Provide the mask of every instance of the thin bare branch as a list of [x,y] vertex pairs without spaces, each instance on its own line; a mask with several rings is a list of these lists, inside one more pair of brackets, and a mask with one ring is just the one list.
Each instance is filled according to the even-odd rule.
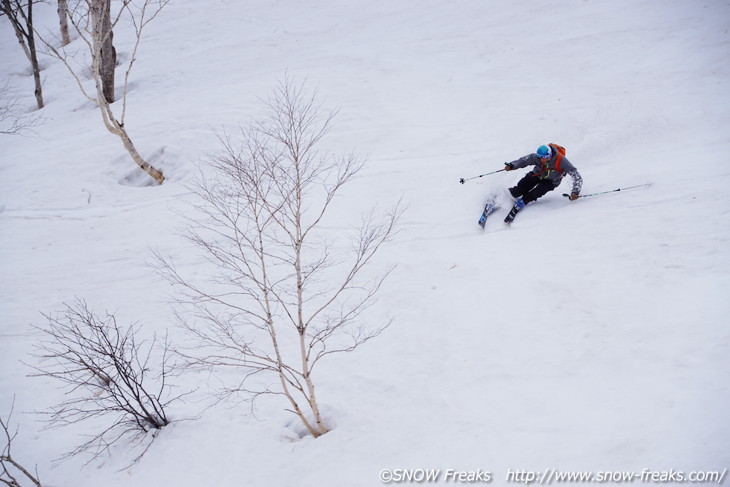
[[189,393],[174,396],[168,380],[177,370],[170,358],[171,346],[167,336],[159,343],[154,335],[151,340],[139,340],[140,325],[120,326],[112,313],[100,316],[93,312],[83,300],[78,299],[59,314],[45,316],[47,323],[45,327],[36,327],[44,336],[37,346],[34,355],[39,361],[38,365],[31,365],[35,372],[32,376],[49,377],[62,383],[66,389],[66,399],[46,412],[50,427],[68,426],[98,418],[104,418],[108,426],[67,454],[71,456],[82,452],[91,453],[92,460],[122,438],[155,437],[146,434],[162,428],[170,423],[167,407]]
[[[235,384],[224,386],[221,395],[279,393],[286,397],[291,410],[314,437],[329,431],[321,412],[312,374],[315,363],[332,354],[351,351],[383,332],[389,323],[371,329],[360,322],[390,270],[368,280],[360,277],[363,269],[372,262],[374,255],[392,235],[402,210],[398,206],[380,221],[371,214],[352,237],[353,246],[349,252],[337,239],[329,240],[320,227],[338,192],[362,170],[365,161],[351,154],[335,157],[319,149],[336,113],[325,111],[318,101],[316,90],[310,95],[302,84],[285,79],[265,102],[266,116],[234,136],[226,132],[217,134],[221,149],[209,157],[193,190],[197,199],[187,216],[189,230],[182,235],[215,266],[205,279],[193,279],[182,274],[169,258],[156,257],[161,274],[177,286],[180,322],[194,337],[196,345],[183,352],[192,365],[212,369],[233,367],[242,370]],[[278,389],[265,382],[259,387],[251,384],[252,377],[278,379]]]
[[21,107],[15,94],[11,88],[8,81],[0,85],[0,135],[20,135],[35,128],[40,122],[40,117],[34,114],[25,113]]
[[[141,156],[133,142],[125,124],[130,73],[136,59],[144,27],[155,18],[168,2],[164,0],[144,0],[140,2],[125,0],[114,2],[107,0],[78,0],[67,11],[67,17],[86,49],[75,49],[78,43],[64,44],[57,48],[54,36],[34,29],[35,34],[43,45],[47,54],[61,61],[75,80],[83,96],[97,105],[104,126],[110,133],[119,137],[125,149],[139,168],[150,176],[156,183],[161,184],[166,180],[163,172],[150,164]],[[122,95],[121,117],[117,118],[113,106],[115,91],[114,87],[116,59],[116,52],[112,43],[113,31],[126,17],[135,30],[135,41],[125,74]],[[87,87],[81,73],[88,68],[94,88]],[[82,54],[86,54],[82,60],[77,59]],[[112,11],[112,4],[119,9]]]
[[12,443],[18,434],[18,427],[11,434],[10,425],[15,404],[15,397],[13,397],[13,401],[9,412],[7,418],[0,417],[0,426],[3,430],[4,438],[3,446],[0,455],[0,483],[13,487],[22,487],[27,480],[37,487],[42,487],[39,477],[38,472],[32,473],[17,460],[13,457],[12,448]]

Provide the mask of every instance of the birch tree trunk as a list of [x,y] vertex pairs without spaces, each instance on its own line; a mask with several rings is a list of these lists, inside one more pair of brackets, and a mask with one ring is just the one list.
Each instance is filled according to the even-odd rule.
[[139,154],[124,126],[114,115],[110,103],[105,97],[103,80],[100,74],[100,69],[101,57],[97,51],[92,64],[92,70],[96,86],[97,96],[96,100],[99,106],[102,116],[103,122],[108,131],[121,138],[123,145],[134,161],[139,167],[159,184],[163,183],[165,179],[163,173],[145,161],[143,157]]
[[116,100],[114,92],[115,86],[116,51],[113,45],[113,32],[111,18],[111,0],[93,0],[92,9],[94,51],[100,55],[99,72],[103,85],[103,96],[108,103],[112,103]]
[[119,127],[119,132],[118,134],[122,140],[124,146],[137,165],[146,173],[152,177],[158,184],[162,184],[165,179],[163,173],[145,161],[137,151],[126,131],[123,127]]
[[12,14],[14,7],[10,2],[10,0],[2,0],[2,12],[6,14],[10,20],[14,30],[16,37],[28,60],[32,62],[31,59],[31,55],[29,49],[25,40],[25,34],[19,25],[17,21],[17,17]]
[[[187,280],[169,260],[157,254],[161,274],[179,288],[180,324],[196,337],[194,347],[186,356],[192,365],[208,370],[236,367],[242,372],[230,385],[222,381],[221,398],[244,392],[252,400],[263,394],[283,394],[289,402],[289,411],[297,415],[310,435],[320,437],[330,430],[316,388],[315,369],[318,362],[331,354],[350,352],[380,334],[391,322],[373,328],[360,322],[361,315],[372,303],[389,271],[360,276],[382,244],[388,240],[402,211],[398,205],[380,219],[368,215],[357,232],[342,238],[350,242],[337,244],[318,228],[340,189],[360,171],[365,161],[352,154],[337,156],[319,150],[318,143],[328,131],[334,112],[324,112],[312,93],[286,79],[275,90],[267,102],[267,116],[243,130],[236,143],[226,134],[220,137],[223,149],[212,157],[193,190],[201,200],[191,205],[195,210],[185,237],[213,263],[210,276]],[[280,388],[275,387],[273,374],[277,374]]]
[[37,57],[35,42],[35,33],[33,27],[33,0],[28,0],[27,7],[27,13],[23,11],[23,6],[20,1],[3,0],[0,4],[0,11],[6,15],[11,23],[22,49],[30,61],[35,84],[35,95],[39,109],[44,108],[44,103],[42,93],[42,86],[40,76],[40,69]]
[[37,57],[37,53],[35,45],[35,39],[33,27],[33,18],[32,14],[33,0],[28,0],[28,13],[26,18],[28,27],[28,45],[30,52],[30,58],[33,74],[35,86],[35,90],[34,92],[36,99],[38,108],[41,109],[44,107],[44,103],[42,91],[42,85],[40,75],[40,69]]
[[68,24],[68,5],[67,0],[58,0],[57,5],[57,11],[59,18],[60,29],[62,40],[62,45],[64,46],[69,45],[71,41],[69,33]]
[[[142,0],[136,4],[137,9],[128,8],[129,0],[121,2],[120,9],[112,15],[111,8],[111,0],[84,0],[77,3],[76,7],[65,12],[91,54],[91,71],[96,91],[92,93],[85,88],[80,75],[69,61],[70,57],[63,47],[59,49],[53,43],[38,36],[48,52],[64,64],[76,81],[83,95],[96,104],[99,108],[104,126],[108,131],[121,139],[124,147],[138,166],[161,185],[165,179],[162,172],[145,161],[134,146],[125,126],[126,102],[129,75],[141,38],[143,28],[156,17],[169,0]],[[114,115],[111,105],[115,99],[114,73],[116,66],[116,53],[112,43],[113,30],[124,14],[128,14],[136,36],[136,41],[134,45],[121,92],[121,107],[118,107],[122,115],[118,118]],[[59,16],[67,1],[59,0]]]

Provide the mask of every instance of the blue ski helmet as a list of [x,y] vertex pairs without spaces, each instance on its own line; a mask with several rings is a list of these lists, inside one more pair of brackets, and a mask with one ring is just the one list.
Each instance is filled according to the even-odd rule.
[[545,158],[553,156],[552,155],[552,151],[549,145],[541,145],[536,151],[536,155],[541,159]]

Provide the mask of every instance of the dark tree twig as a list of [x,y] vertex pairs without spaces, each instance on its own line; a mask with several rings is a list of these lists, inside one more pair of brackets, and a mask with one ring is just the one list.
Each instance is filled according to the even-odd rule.
[[176,367],[171,362],[171,348],[167,336],[160,344],[154,336],[150,342],[138,338],[140,326],[136,324],[126,327],[120,326],[114,315],[108,313],[102,317],[96,315],[82,299],[70,305],[59,315],[46,315],[47,327],[35,327],[44,334],[34,356],[40,359],[40,364],[32,367],[37,371],[33,376],[50,377],[64,384],[68,398],[51,408],[49,422],[52,427],[71,425],[101,417],[107,420],[107,427],[67,454],[69,456],[84,452],[93,452],[92,459],[126,436],[138,439],[150,433],[153,439],[158,430],[171,423],[166,409],[171,403],[185,395],[171,396],[171,386],[168,382]]
[[10,431],[10,423],[14,409],[15,399],[13,397],[13,404],[6,420],[0,417],[0,425],[4,434],[4,444],[0,458],[0,483],[4,484],[11,487],[23,487],[22,479],[25,478],[31,482],[37,487],[42,487],[37,470],[34,475],[12,456],[12,443],[18,433],[18,427],[12,434]]

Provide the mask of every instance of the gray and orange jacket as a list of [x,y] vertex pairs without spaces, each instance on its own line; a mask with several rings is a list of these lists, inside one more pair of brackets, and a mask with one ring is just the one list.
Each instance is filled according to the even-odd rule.
[[553,146],[553,156],[544,164],[535,153],[529,154],[517,160],[507,163],[516,169],[523,168],[531,165],[536,167],[531,172],[532,176],[536,177],[541,180],[549,180],[553,182],[555,187],[559,185],[566,174],[570,175],[573,181],[572,193],[579,194],[582,187],[582,178],[576,167],[563,155]]

